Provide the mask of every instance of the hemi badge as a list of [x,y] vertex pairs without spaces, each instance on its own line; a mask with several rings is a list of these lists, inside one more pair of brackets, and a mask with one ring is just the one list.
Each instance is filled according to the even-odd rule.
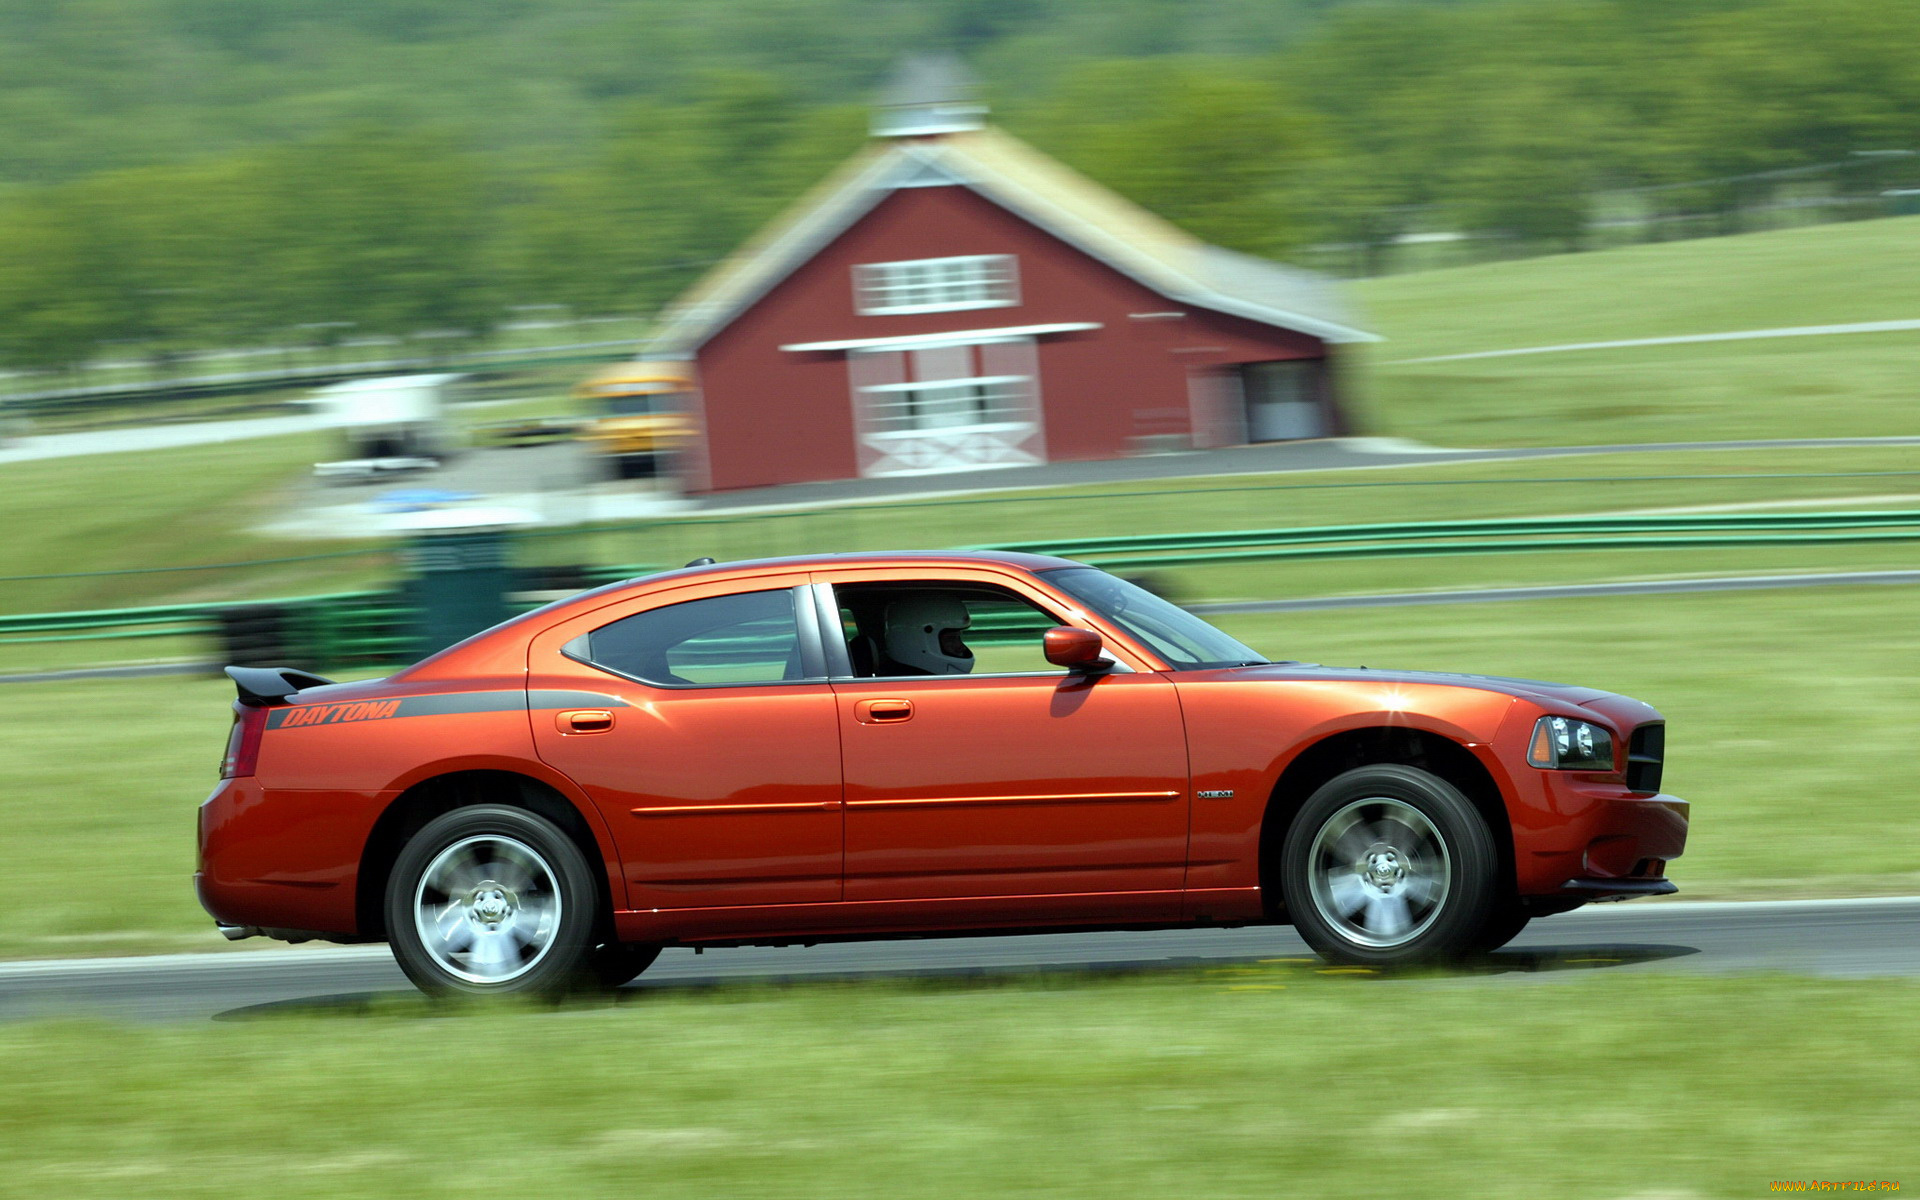
[[1196,794],[1199,799],[1224,799],[1234,797],[1235,793],[1233,789],[1219,789],[1217,790],[1200,790]]

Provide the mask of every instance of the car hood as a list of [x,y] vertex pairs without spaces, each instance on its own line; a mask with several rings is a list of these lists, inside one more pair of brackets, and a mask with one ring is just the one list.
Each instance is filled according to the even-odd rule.
[[1373,669],[1368,667],[1338,668],[1306,663],[1274,663],[1232,670],[1234,678],[1294,681],[1359,682],[1463,687],[1515,696],[1538,702],[1590,707],[1618,698],[1616,694],[1592,688],[1534,680],[1476,674]]

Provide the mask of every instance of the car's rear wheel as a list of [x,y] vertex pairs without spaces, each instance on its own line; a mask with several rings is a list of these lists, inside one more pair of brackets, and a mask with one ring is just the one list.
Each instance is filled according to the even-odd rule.
[[386,914],[389,940],[399,966],[422,990],[437,996],[558,995],[592,981],[589,959],[598,919],[598,892],[584,855],[565,833],[538,814],[506,806],[482,805],[451,810],[427,824],[402,847],[387,883]]
[[1282,852],[1281,883],[1288,914],[1304,940],[1322,957],[1341,963],[1382,966],[1449,960],[1472,953],[1498,910],[1498,855],[1491,831],[1473,804],[1451,783],[1426,771],[1399,765],[1378,765],[1348,771],[1325,784],[1307,801],[1292,823]]

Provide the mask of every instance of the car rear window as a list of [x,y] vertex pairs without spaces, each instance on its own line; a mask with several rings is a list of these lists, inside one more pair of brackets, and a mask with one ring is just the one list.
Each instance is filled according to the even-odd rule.
[[671,685],[717,685],[787,681],[804,677],[792,592],[785,588],[693,600],[644,611],[600,627],[587,636],[587,659],[595,665],[648,682]]

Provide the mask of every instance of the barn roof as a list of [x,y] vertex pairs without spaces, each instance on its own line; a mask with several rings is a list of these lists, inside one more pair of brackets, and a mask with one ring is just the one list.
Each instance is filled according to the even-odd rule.
[[647,348],[650,355],[688,355],[887,197],[900,188],[959,184],[967,187],[1169,299],[1338,342],[1378,340],[1359,326],[1327,278],[1206,243],[991,126],[932,139],[879,142],[862,150],[675,301],[663,315],[661,329]]

